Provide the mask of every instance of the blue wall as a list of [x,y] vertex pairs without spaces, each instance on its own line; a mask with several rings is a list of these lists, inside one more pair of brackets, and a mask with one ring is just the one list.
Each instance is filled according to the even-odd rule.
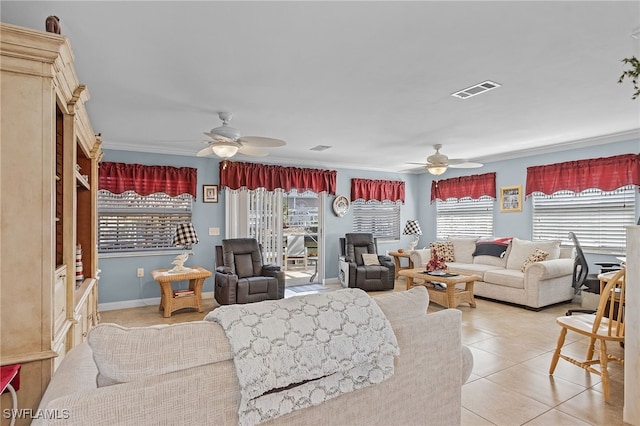
[[[202,203],[202,184],[219,184],[219,160],[210,157],[204,158],[110,150],[105,150],[103,161],[194,167],[198,169],[198,195],[193,207],[193,222],[201,242],[193,247],[194,255],[190,256],[187,265],[199,265],[213,271],[215,259],[214,246],[220,244],[224,236],[224,220],[225,204],[224,193],[220,191],[218,203]],[[99,289],[99,301],[103,308],[105,303],[117,308],[143,305],[142,299],[160,297],[159,287],[149,274],[153,270],[171,267],[175,254],[165,255],[110,257],[99,257],[99,267],[102,271]],[[337,169],[337,194],[350,197],[350,182],[352,178],[399,180],[405,181],[406,198],[401,215],[402,227],[407,219],[418,219],[423,232],[417,247],[425,246],[436,237],[436,215],[435,204],[430,204],[430,187],[434,177],[426,172],[420,175],[347,169]],[[521,185],[525,191],[526,167],[575,160],[640,152],[640,139],[551,153],[485,164],[482,169],[448,169],[443,179],[465,175],[496,172],[497,187]],[[352,209],[343,217],[334,216],[332,209],[333,196],[329,196],[324,204],[325,260],[324,279],[336,279],[338,270],[339,238],[352,230]],[[493,232],[497,236],[513,236],[524,239],[531,239],[531,200],[525,198],[522,212],[503,213],[496,208]],[[383,253],[407,246],[412,237],[402,236],[400,241],[379,244],[379,251]],[[590,262],[612,260],[611,256],[587,254]],[[213,291],[213,278],[207,278],[203,291]],[[220,228],[220,236],[208,236],[209,227]],[[136,278],[136,270],[141,267],[145,269],[145,276],[141,279]]]

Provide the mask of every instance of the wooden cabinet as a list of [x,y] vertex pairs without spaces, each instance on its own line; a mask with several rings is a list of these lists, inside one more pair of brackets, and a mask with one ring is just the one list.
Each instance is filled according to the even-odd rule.
[[[83,340],[91,327],[97,323],[97,169],[102,155],[100,138],[94,134],[84,104],[90,99],[86,87],[79,82],[73,67],[73,55],[69,41],[63,36],[0,23],[0,91],[2,107],[0,111],[0,182],[2,229],[0,236],[0,361],[2,365],[22,363],[19,399],[21,409],[36,409],[53,372],[68,351]],[[82,247],[81,278],[77,280],[79,262],[76,255],[78,245]],[[8,396],[2,395],[2,409],[10,407]],[[29,424],[28,419],[19,419],[15,424]]]

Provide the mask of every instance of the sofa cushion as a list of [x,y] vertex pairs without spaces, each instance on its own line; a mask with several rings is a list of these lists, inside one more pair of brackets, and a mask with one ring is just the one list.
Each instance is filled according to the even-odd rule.
[[220,325],[205,321],[196,321],[186,323],[128,328],[109,323],[99,324],[91,330],[87,340],[93,351],[94,360],[99,371],[98,387],[132,381],[145,377],[163,374],[232,359],[232,352],[227,338]]
[[549,253],[543,250],[536,248],[534,252],[526,259],[522,266],[521,271],[524,272],[526,267],[530,264],[537,262],[543,261],[544,260],[548,257]]
[[446,262],[454,262],[455,260],[454,247],[452,242],[446,241],[448,242],[431,242],[429,245],[431,252],[432,258],[436,254],[442,258]]
[[492,269],[494,270],[489,270],[484,273],[484,282],[513,288],[522,289],[524,288],[524,274],[520,270],[508,269]]
[[464,263],[473,263],[473,257],[472,255],[475,250],[475,244],[478,239],[472,238],[453,238],[449,240],[453,243],[454,248],[455,262]]
[[486,271],[497,269],[501,270],[505,268],[497,267],[492,265],[480,264],[466,263],[455,262],[448,264],[448,270],[454,273],[471,274],[475,274],[483,277]]
[[537,248],[549,253],[549,254],[546,260],[558,259],[560,254],[560,241],[531,241],[514,238],[512,241],[512,246],[508,255],[506,268],[520,270],[528,257],[535,252]]

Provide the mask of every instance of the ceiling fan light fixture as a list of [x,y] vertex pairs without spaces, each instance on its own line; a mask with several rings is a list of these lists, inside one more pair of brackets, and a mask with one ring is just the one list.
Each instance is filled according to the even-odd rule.
[[239,149],[239,144],[232,142],[219,142],[212,145],[211,148],[215,155],[221,158],[225,159],[233,157],[237,153]]
[[428,172],[432,174],[433,175],[438,176],[442,174],[447,170],[447,166],[445,165],[439,165],[435,164],[437,165],[428,165],[427,168]]

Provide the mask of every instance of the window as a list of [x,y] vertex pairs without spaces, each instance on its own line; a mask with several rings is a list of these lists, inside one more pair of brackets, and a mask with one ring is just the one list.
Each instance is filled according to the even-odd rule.
[[374,237],[381,241],[400,240],[400,208],[401,204],[388,201],[381,202],[373,200],[366,202],[361,198],[352,202],[353,216],[353,232],[357,232],[372,233]]
[[443,240],[448,238],[461,237],[483,237],[488,238],[493,235],[493,222],[494,198],[487,196],[483,196],[477,199],[472,199],[469,197],[458,199],[450,199],[445,201],[437,200],[437,240]]
[[173,197],[163,193],[154,193],[147,196],[142,196],[132,191],[127,191],[121,194],[116,194],[101,189],[98,193],[98,252],[103,253],[112,253],[165,250],[175,248],[172,244],[173,236],[178,223],[191,222],[192,204],[193,197],[187,193]]
[[635,185],[628,185],[613,191],[604,191],[597,189],[590,189],[577,193],[570,191],[558,191],[551,195],[545,195],[538,192],[532,193],[533,203],[533,239],[547,239],[564,241],[568,240],[568,232],[573,231],[577,236],[583,249],[588,249],[592,251],[609,253],[624,252],[626,244],[626,234],[625,225],[635,224]]

